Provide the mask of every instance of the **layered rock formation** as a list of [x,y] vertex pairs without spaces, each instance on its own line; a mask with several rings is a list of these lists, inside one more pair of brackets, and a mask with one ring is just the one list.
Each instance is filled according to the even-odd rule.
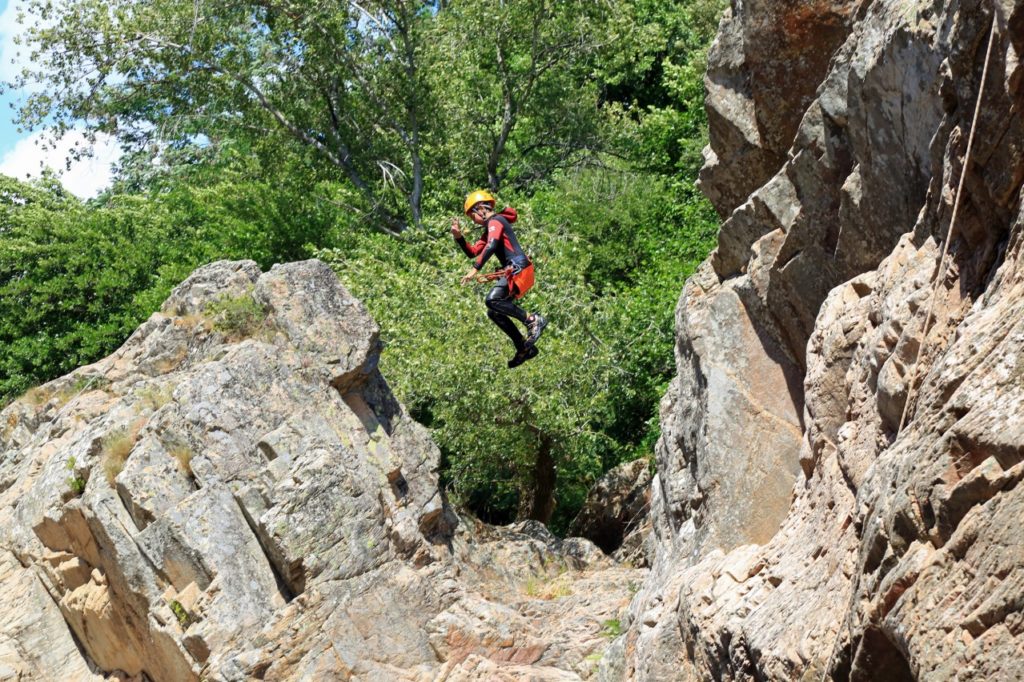
[[252,262],[216,263],[194,272],[114,355],[30,392],[0,413],[0,680],[128,679],[175,680],[311,679],[513,679],[525,670],[538,679],[576,679],[591,675],[610,639],[609,628],[639,584],[641,573],[615,565],[588,541],[557,539],[535,524],[498,530],[456,518],[437,488],[438,451],[425,429],[408,417],[375,367],[380,350],[376,325],[325,264],[312,261],[276,267],[264,274]]
[[[219,263],[200,270],[113,356],[38,389],[0,413],[0,679],[131,679],[517,679],[784,680],[1024,680],[1024,485],[1024,114],[1024,2],[735,1],[711,53],[708,80],[711,141],[701,185],[725,219],[716,252],[686,285],[677,310],[677,376],[663,402],[657,474],[645,496],[628,495],[610,521],[621,526],[644,501],[651,507],[650,575],[611,563],[590,542],[555,539],[536,523],[500,530],[455,517],[437,490],[437,449],[394,399],[376,368],[377,328],[322,263],[291,264],[261,274],[252,263]],[[996,34],[971,163],[963,158],[992,24]],[[959,177],[968,172],[948,269],[936,280]],[[934,292],[935,322],[924,331]]]
[[[732,3],[711,51],[707,82],[712,139],[701,184],[725,219],[716,252],[686,285],[677,309],[677,376],[662,404],[662,432],[652,498],[656,551],[652,574],[631,606],[628,629],[602,667],[605,679],[1024,680],[1024,536],[1018,531],[1024,509],[1024,371],[1024,209],[1020,192],[1024,171],[1024,3],[1009,0],[924,3],[760,0]],[[993,21],[995,36],[971,161],[964,156]],[[967,173],[947,268],[933,287],[961,173]],[[934,292],[934,319],[925,336],[925,318]],[[908,424],[899,428],[908,399]]]
[[647,541],[650,535],[650,484],[651,476],[649,464],[645,458],[624,463],[610,470],[593,485],[581,510],[571,523],[568,530],[570,535],[589,539],[605,552],[618,560],[644,566],[648,565],[650,548]]

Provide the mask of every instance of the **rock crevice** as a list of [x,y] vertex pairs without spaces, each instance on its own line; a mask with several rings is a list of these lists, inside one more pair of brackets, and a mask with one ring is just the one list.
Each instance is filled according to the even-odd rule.
[[324,263],[309,261],[276,266],[264,274],[251,262],[217,262],[199,269],[173,291],[166,303],[113,355],[42,387],[0,412],[0,570],[0,679],[244,680],[249,679],[490,679],[536,673],[542,680],[590,677],[609,639],[600,632],[628,603],[630,581],[637,585],[644,572],[616,565],[585,539],[559,540],[538,525],[496,530],[459,517],[446,503],[437,479],[439,453],[426,430],[409,417],[376,367],[380,347],[378,326]]
[[[877,2],[804,4],[802,11],[836,27],[801,44],[825,58],[793,68],[790,79],[772,78],[761,62],[768,53],[794,65],[763,26],[793,10],[788,2],[733,3],[710,55],[708,105],[713,124],[703,187],[724,217],[717,250],[685,287],[677,309],[676,377],[662,404],[662,430],[652,502],[654,550],[651,575],[630,606],[629,626],[603,670],[607,679],[1016,679],[1024,676],[1019,657],[1024,628],[1014,609],[1024,600],[1024,548],[1020,535],[1023,372],[1022,239],[1024,232],[1024,82],[1019,61],[1024,4],[1010,1],[914,4]],[[965,170],[964,154],[992,21],[997,31],[972,160]],[[960,174],[967,172],[948,271],[933,288]],[[750,394],[767,406],[794,405],[802,418],[756,420]],[[924,320],[934,290],[935,318],[924,338]],[[909,399],[909,423],[900,431],[900,418]],[[722,93],[723,73],[737,86]],[[762,137],[754,121],[778,134]]]

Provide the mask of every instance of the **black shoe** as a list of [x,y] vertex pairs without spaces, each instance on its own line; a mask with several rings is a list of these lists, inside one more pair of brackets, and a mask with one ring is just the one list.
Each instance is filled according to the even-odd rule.
[[533,320],[527,323],[529,333],[525,342],[527,347],[532,347],[539,340],[544,329],[548,324],[545,318],[538,313],[534,313]]
[[538,355],[539,350],[532,346],[523,348],[523,350],[517,351],[514,357],[508,361],[508,367],[513,368],[518,366]]

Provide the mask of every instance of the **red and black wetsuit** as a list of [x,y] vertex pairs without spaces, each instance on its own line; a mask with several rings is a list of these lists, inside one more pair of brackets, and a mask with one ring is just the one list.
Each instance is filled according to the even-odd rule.
[[[512,266],[517,271],[527,267],[530,263],[519,243],[511,224],[518,218],[514,208],[504,208],[501,213],[496,213],[489,218],[479,239],[470,246],[463,237],[455,239],[467,257],[475,258],[474,267],[480,271],[491,255],[495,255],[502,267]],[[510,318],[516,318],[526,326],[528,322],[528,314],[515,303],[507,278],[503,277],[496,281],[495,285],[486,297],[488,316],[513,342],[517,351],[524,349],[525,340],[519,330]]]
[[502,267],[511,265],[518,269],[524,268],[529,264],[529,260],[520,246],[512,226],[517,218],[517,212],[509,206],[500,213],[496,213],[489,218],[479,239],[472,245],[468,245],[464,238],[457,238],[457,242],[468,257],[475,257],[474,266],[477,270],[481,270],[491,255],[496,255]]

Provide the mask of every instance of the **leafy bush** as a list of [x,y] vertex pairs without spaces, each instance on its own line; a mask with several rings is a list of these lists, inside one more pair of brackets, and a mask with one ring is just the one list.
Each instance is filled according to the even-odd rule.
[[182,629],[186,629],[192,624],[193,620],[189,613],[179,601],[175,600],[169,600],[169,606],[179,623]]
[[214,328],[226,334],[229,338],[236,340],[251,337],[262,329],[266,320],[268,311],[252,297],[251,292],[237,296],[224,296],[206,305],[203,312],[212,319]]
[[622,634],[622,625],[620,619],[611,619],[603,621],[602,625],[602,633],[611,640]]
[[72,456],[68,460],[65,465],[65,468],[72,474],[66,480],[69,487],[75,496],[80,496],[83,494],[87,481],[74,473],[76,462],[76,458]]

